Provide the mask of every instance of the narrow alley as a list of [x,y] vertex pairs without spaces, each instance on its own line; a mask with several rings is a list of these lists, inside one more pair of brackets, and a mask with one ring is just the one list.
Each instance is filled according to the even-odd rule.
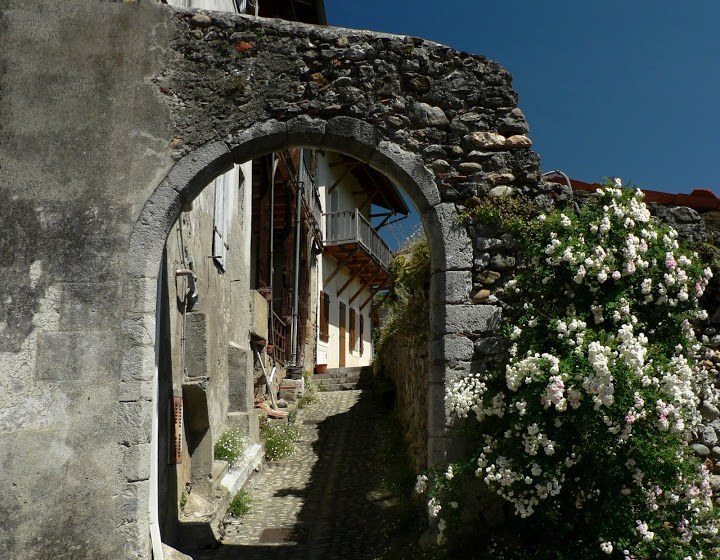
[[266,463],[245,485],[253,500],[251,512],[238,518],[228,514],[225,520],[225,538],[215,550],[186,551],[196,560],[248,560],[272,558],[278,560],[342,559],[347,560],[384,559],[400,560],[420,557],[421,553],[415,549],[421,531],[420,522],[422,516],[412,496],[414,477],[404,457],[401,432],[395,418],[369,388],[335,392],[320,392],[316,402],[300,410],[295,421],[300,431],[295,453],[287,459]]

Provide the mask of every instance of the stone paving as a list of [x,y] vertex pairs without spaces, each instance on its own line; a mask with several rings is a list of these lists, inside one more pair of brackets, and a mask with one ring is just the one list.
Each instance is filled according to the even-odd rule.
[[[375,425],[386,413],[370,393],[362,390],[318,393],[319,401],[299,411],[296,422],[300,429],[300,437],[295,454],[284,460],[266,463],[245,486],[254,499],[252,511],[242,518],[226,517],[226,535],[217,550],[189,552],[195,560],[249,560],[273,558],[283,560],[361,560],[381,558],[390,545],[394,548],[393,558],[413,558],[411,551],[415,536],[403,535],[407,543],[398,542],[397,535],[388,530],[397,500],[382,488],[382,474],[375,461],[378,432]],[[398,547],[409,555],[398,553]]]

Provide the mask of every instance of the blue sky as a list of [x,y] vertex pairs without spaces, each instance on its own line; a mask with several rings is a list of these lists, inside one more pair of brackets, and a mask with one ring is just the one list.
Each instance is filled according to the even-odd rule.
[[325,0],[328,22],[333,25],[419,36],[496,60],[512,72],[520,106],[530,124],[534,150],[540,154],[543,171],[561,169],[573,178],[593,182],[615,175],[642,187],[669,192],[689,192],[696,187],[709,188],[720,194],[717,164],[720,158],[720,0],[652,1],[641,0],[601,1],[508,0],[488,2],[480,0]]

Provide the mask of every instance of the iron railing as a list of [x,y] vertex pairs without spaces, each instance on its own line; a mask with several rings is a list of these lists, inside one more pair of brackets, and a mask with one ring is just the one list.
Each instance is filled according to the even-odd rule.
[[325,245],[335,245],[347,243],[357,243],[362,246],[369,255],[373,258],[384,268],[388,267],[391,259],[392,253],[389,247],[383,240],[367,219],[357,209],[351,210],[325,213]]

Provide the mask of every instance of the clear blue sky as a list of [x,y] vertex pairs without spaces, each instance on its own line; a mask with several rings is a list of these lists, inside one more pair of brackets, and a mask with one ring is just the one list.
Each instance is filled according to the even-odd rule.
[[512,72],[520,106],[529,122],[535,151],[540,154],[543,171],[561,169],[573,178],[594,183],[606,176],[618,176],[644,188],[672,192],[688,192],[697,187],[710,188],[720,196],[718,165],[720,152],[720,0],[613,0],[607,1],[503,0],[486,1],[478,0],[325,0],[328,23],[334,25],[418,36],[496,60]]

